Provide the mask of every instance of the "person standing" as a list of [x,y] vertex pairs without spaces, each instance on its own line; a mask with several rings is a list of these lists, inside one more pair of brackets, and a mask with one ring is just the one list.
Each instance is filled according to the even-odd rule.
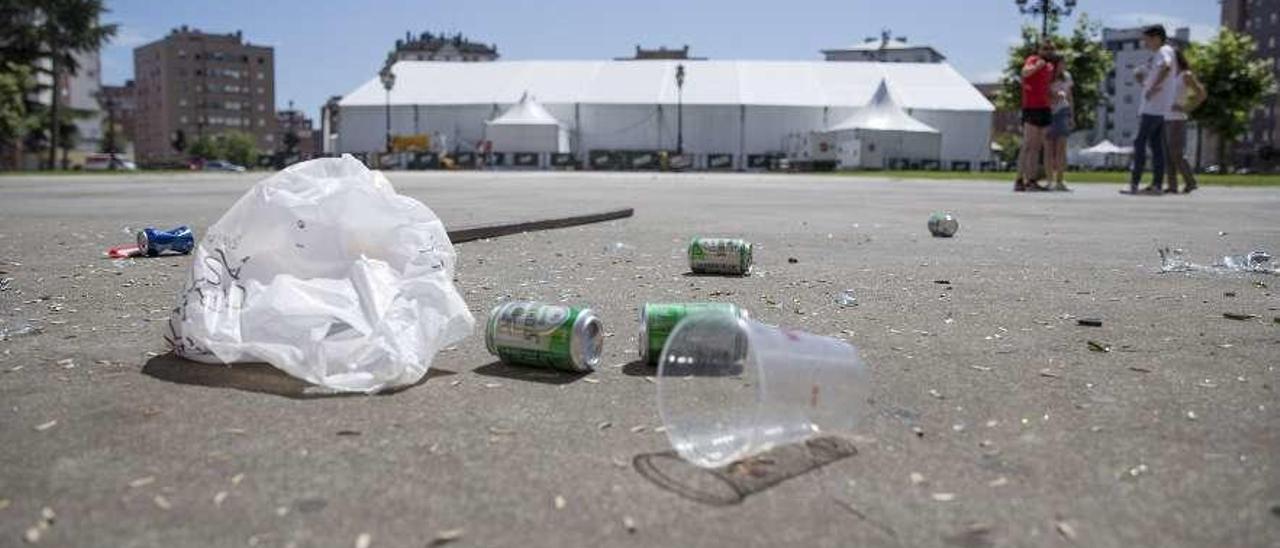
[[1066,70],[1064,61],[1059,57],[1050,59],[1055,68],[1053,81],[1050,87],[1052,111],[1052,123],[1048,130],[1046,181],[1052,184],[1051,191],[1071,191],[1065,184],[1065,173],[1067,166],[1067,151],[1069,138],[1074,128],[1073,95],[1073,81],[1070,73]]
[[[1143,46],[1153,53],[1146,66],[1135,75],[1143,90],[1139,131],[1134,143],[1134,155],[1129,192],[1133,194],[1150,195],[1161,195],[1165,170],[1165,154],[1164,133],[1165,119],[1172,111],[1175,94],[1174,76],[1178,73],[1175,49],[1168,44],[1167,32],[1162,25],[1156,25],[1143,30]],[[1152,157],[1153,177],[1152,184],[1138,191],[1145,167],[1148,147]]]
[[1176,61],[1180,72],[1172,79],[1175,86],[1175,102],[1170,113],[1166,118],[1165,138],[1168,163],[1168,184],[1165,193],[1178,193],[1178,174],[1182,176],[1185,193],[1190,193],[1198,188],[1196,177],[1186,157],[1187,122],[1189,113],[1197,109],[1207,98],[1207,92],[1192,70],[1182,50],[1176,49]]
[[1043,153],[1047,130],[1052,122],[1052,116],[1050,96],[1050,85],[1054,72],[1054,66],[1048,61],[1054,54],[1054,45],[1046,38],[1041,44],[1037,53],[1027,57],[1021,70],[1022,90],[1022,102],[1023,140],[1019,158],[1019,173],[1014,188],[1015,192],[1049,190],[1035,183],[1038,174],[1040,159]]

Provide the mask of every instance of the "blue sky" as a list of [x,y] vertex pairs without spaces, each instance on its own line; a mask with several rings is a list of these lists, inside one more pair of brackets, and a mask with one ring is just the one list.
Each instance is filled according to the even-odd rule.
[[[370,0],[341,2],[330,0],[224,0],[214,1],[106,0],[110,11],[103,20],[121,24],[116,41],[102,52],[104,83],[121,83],[132,76],[132,50],[184,24],[210,32],[242,31],[247,41],[275,47],[277,108],[285,108],[290,100],[314,118],[327,96],[346,94],[375,74],[396,38],[409,31],[461,32],[482,42],[497,44],[503,59],[605,59],[629,54],[637,43],[647,46],[690,44],[693,54],[718,59],[821,59],[819,50],[858,42],[888,27],[895,34],[936,47],[968,78],[983,81],[994,79],[1003,64],[1009,46],[1017,39],[1020,23],[1031,21],[1018,13],[1013,0],[795,0],[788,2],[744,0],[529,0],[453,1]],[[1215,0],[1080,0],[1078,10],[1115,27],[1157,23],[1192,27],[1193,39],[1207,37],[1219,23],[1219,3]]]

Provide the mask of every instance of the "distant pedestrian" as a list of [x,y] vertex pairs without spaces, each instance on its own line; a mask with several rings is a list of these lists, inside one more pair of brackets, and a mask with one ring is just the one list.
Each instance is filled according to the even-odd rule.
[[[1129,192],[1134,194],[1151,195],[1161,195],[1166,166],[1164,134],[1165,119],[1172,111],[1176,92],[1174,82],[1179,71],[1174,48],[1168,44],[1167,32],[1162,25],[1156,25],[1143,30],[1143,46],[1153,53],[1146,65],[1134,75],[1143,89],[1139,133],[1134,142],[1134,157]],[[1152,156],[1153,178],[1151,186],[1138,190],[1145,167],[1148,147]]]
[[1178,193],[1178,175],[1181,174],[1184,184],[1184,193],[1190,193],[1198,188],[1196,177],[1186,157],[1187,123],[1189,113],[1195,111],[1207,98],[1207,92],[1192,70],[1182,50],[1176,49],[1176,62],[1180,71],[1173,79],[1175,90],[1175,102],[1170,113],[1166,118],[1165,138],[1168,161],[1168,185],[1165,193]]
[[1066,68],[1063,59],[1056,56],[1050,60],[1055,67],[1054,79],[1050,86],[1052,115],[1052,123],[1048,131],[1046,181],[1052,184],[1051,191],[1067,191],[1071,190],[1065,185],[1065,173],[1067,166],[1067,151],[1069,138],[1074,129],[1073,88],[1073,80]]
[[1044,39],[1036,53],[1026,57],[1021,73],[1022,87],[1022,103],[1023,139],[1019,157],[1019,173],[1014,188],[1015,192],[1049,190],[1035,183],[1040,167],[1039,163],[1044,151],[1047,130],[1052,122],[1050,87],[1054,72],[1054,65],[1048,60],[1055,55],[1055,48],[1050,40]]

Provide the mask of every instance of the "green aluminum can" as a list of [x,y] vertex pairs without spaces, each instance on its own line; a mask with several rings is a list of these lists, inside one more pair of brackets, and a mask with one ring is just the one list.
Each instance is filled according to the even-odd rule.
[[501,304],[494,308],[488,321],[485,340],[488,351],[505,363],[580,372],[592,371],[599,363],[603,348],[603,326],[595,313],[589,309],[525,301],[514,301]]
[[731,303],[647,303],[640,309],[639,358],[649,365],[656,365],[667,339],[680,321],[693,314],[710,313],[720,313],[733,315],[745,319],[749,316],[748,311]]
[[694,273],[709,274],[745,275],[749,274],[752,264],[752,244],[742,239],[694,237],[690,242],[688,251],[690,267]]

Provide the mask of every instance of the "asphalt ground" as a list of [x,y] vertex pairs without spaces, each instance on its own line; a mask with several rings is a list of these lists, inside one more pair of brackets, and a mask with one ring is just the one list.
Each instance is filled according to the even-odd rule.
[[[1012,194],[1007,183],[890,181],[807,176],[606,174],[390,173],[397,189],[430,205],[451,226],[635,207],[631,219],[459,244],[458,284],[479,322],[502,299],[527,298],[592,306],[607,325],[604,366],[588,377],[502,366],[486,353],[480,332],[440,355],[424,383],[389,395],[324,397],[266,365],[208,366],[174,359],[162,338],[169,309],[191,266],[187,257],[111,261],[102,252],[146,225],[192,224],[198,235],[264,174],[0,177],[0,330],[0,545],[103,546],[724,546],[1280,546],[1279,276],[1201,272],[1161,274],[1157,248],[1176,246],[1197,263],[1258,248],[1280,251],[1280,190],[1204,188],[1191,196],[1121,197],[1117,186],[1087,185],[1069,194]],[[850,340],[873,371],[872,404],[855,437],[786,447],[744,465],[702,472],[671,456],[654,401],[653,370],[636,362],[637,308],[646,301],[724,301],[746,306],[760,320]],[[736,236],[756,242],[757,271],[750,278],[688,277],[683,246],[694,234]],[[931,238],[924,223],[935,209],[954,212],[962,228],[952,240]],[[857,307],[835,303],[845,289],[857,296]],[[1102,319],[1102,327],[1078,326],[1079,318]]]

